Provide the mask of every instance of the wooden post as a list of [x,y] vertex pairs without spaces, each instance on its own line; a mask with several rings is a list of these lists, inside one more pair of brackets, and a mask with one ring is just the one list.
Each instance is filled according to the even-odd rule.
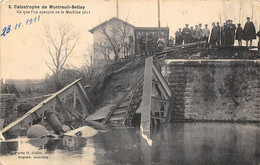
[[161,37],[161,33],[160,22],[160,0],[158,0],[158,33],[159,37]]
[[77,99],[77,92],[75,88],[73,94],[74,94],[73,101],[73,107],[76,111],[76,107],[77,103],[76,105]]
[[151,125],[150,127],[151,121],[151,106],[152,86],[152,82],[153,70],[152,72],[153,57],[150,57],[146,59],[145,64],[144,76],[143,89],[143,93],[141,106],[141,129],[143,132],[143,134],[150,138],[150,133]]

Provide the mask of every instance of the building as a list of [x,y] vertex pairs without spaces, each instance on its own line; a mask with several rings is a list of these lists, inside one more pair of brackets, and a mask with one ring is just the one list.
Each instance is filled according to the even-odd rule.
[[[140,54],[139,40],[140,36],[147,38],[148,35],[151,34],[155,36],[155,41],[158,37],[158,27],[137,27],[127,22],[114,17],[104,22],[89,30],[93,34],[94,38],[93,52],[92,63],[93,61],[93,66],[99,70],[118,56],[118,58],[126,58]],[[169,36],[169,27],[161,27],[161,33],[167,43]]]
[[93,34],[94,38],[94,42],[93,49],[94,53],[93,58],[93,66],[96,68],[101,68],[106,65],[109,61],[115,59],[115,54],[118,54],[118,58],[125,58],[134,54],[134,39],[133,41],[134,35],[134,28],[136,27],[122,20],[115,17],[114,17],[109,20],[102,23],[88,31]]

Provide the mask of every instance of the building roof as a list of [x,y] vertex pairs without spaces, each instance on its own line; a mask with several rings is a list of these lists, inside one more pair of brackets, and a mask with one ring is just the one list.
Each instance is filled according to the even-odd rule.
[[113,20],[116,20],[120,22],[125,23],[128,25],[133,27],[134,29],[135,27],[135,26],[131,24],[130,24],[127,22],[115,17],[112,17],[112,18],[100,24],[89,30],[90,33],[91,31],[92,35],[96,29],[103,25],[104,25]]
[[[135,27],[135,30],[158,30],[158,27]],[[166,27],[161,27],[161,30],[167,30],[170,28]]]

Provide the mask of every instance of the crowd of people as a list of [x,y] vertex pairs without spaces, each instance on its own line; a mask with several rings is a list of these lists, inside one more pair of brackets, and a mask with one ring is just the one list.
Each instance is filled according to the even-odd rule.
[[[253,23],[253,22],[250,21],[250,17],[247,17],[247,21],[244,26],[243,30],[240,23],[239,22],[236,28],[236,25],[232,23],[234,22],[231,20],[227,20],[221,27],[218,21],[217,23],[214,22],[212,23],[212,27],[211,32],[209,29],[207,24],[206,23],[204,28],[202,28],[202,24],[195,25],[195,28],[191,27],[190,28],[188,24],[187,23],[184,29],[179,28],[179,29],[175,34],[175,46],[179,45],[191,43],[199,41],[205,41],[207,42],[209,46],[223,45],[230,46],[234,45],[235,40],[238,40],[238,45],[242,47],[242,40],[246,40],[246,44],[247,48],[248,46],[252,47],[252,40],[257,38],[256,37],[256,36],[260,36],[260,32],[256,33],[255,27]],[[249,41],[250,45],[247,45]]]
[[[161,37],[158,38],[158,34],[150,33],[148,33],[148,35],[146,37],[142,36],[139,37],[139,43],[141,55],[145,54],[146,56],[150,56],[154,54],[156,52],[161,52],[165,46],[165,37],[164,33]],[[171,42],[170,40],[167,42]],[[173,44],[173,40],[172,43]],[[173,46],[175,45],[171,45]]]
[[[252,47],[252,40],[256,39],[257,35],[260,39],[260,31],[257,33],[254,25],[252,21],[250,21],[250,17],[247,17],[247,21],[244,26],[244,29],[239,22],[236,27],[235,23],[234,25],[232,20],[227,20],[221,27],[219,22],[213,22],[211,31],[208,27],[208,24],[205,24],[203,29],[201,23],[200,23],[194,27],[196,28],[190,27],[187,23],[183,29],[179,28],[175,35],[175,40],[171,37],[167,40],[167,44],[165,39],[165,35],[161,35],[159,38],[157,33],[147,33],[147,35],[141,35],[138,37],[141,55],[145,54],[146,56],[150,56],[157,52],[161,52],[165,47],[170,47],[202,41],[206,41],[205,47],[224,46],[233,46],[236,40],[238,41],[238,45],[242,47],[242,40],[246,40],[246,46]],[[260,51],[260,42],[259,40],[258,45]]]

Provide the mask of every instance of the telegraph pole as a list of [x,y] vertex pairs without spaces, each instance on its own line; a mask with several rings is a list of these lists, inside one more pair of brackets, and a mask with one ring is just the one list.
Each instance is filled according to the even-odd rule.
[[116,6],[117,14],[117,18],[119,18],[119,13],[118,0],[116,0]]
[[158,0],[158,32],[159,38],[161,36],[161,32],[160,21],[160,0]]

